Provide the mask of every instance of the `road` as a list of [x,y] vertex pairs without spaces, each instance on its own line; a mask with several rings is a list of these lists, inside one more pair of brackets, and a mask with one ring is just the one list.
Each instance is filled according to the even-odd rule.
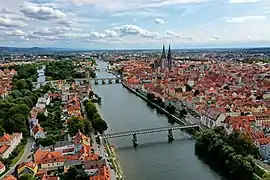
[[96,153],[104,159],[106,160],[106,163],[107,167],[110,167],[110,170],[111,180],[116,180],[116,175],[115,170],[111,168],[108,162],[109,162],[108,159],[109,158],[105,148],[102,139],[100,143],[102,144],[99,145],[97,144],[96,139],[94,133],[91,133],[92,145],[93,150],[94,148],[95,153]]
[[15,168],[17,165],[23,163],[21,162],[25,162],[30,160],[32,159],[27,157],[32,154],[31,152],[32,146],[34,142],[32,138],[29,138],[27,141],[23,155],[21,157],[14,166],[10,167],[10,170],[5,173],[2,177],[6,177],[5,176],[13,173],[15,169]]

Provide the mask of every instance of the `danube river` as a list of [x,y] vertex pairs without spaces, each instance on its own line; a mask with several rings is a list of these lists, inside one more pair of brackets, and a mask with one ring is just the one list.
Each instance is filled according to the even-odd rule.
[[[174,131],[173,133],[176,139],[173,143],[168,143],[167,133],[163,132],[159,133],[142,135],[138,135],[139,145],[137,149],[133,149],[132,137],[123,137],[109,140],[112,145],[114,146],[119,157],[124,174],[125,179],[130,180],[162,180],[166,179],[173,180],[220,180],[222,177],[194,155],[194,145],[195,141],[188,135],[181,131]],[[93,88],[96,93],[102,97],[102,104],[98,107],[104,120],[107,121],[109,128],[106,133],[126,131],[136,129],[159,127],[172,126],[168,121],[167,117],[159,114],[138,97],[131,93],[120,84],[108,84],[104,85],[100,84],[98,85],[93,85]],[[96,74],[99,77],[111,77],[114,75],[104,72],[100,72]],[[106,68],[107,64],[103,62],[98,62],[100,68]]]

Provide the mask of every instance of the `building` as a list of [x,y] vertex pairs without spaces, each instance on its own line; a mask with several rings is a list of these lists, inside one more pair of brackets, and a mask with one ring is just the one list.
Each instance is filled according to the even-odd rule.
[[270,161],[270,144],[265,144],[267,145],[262,145],[259,149],[261,157],[265,160]]
[[12,175],[8,175],[6,176],[5,176],[3,180],[17,180],[17,178],[16,178]]
[[0,173],[1,175],[4,171],[5,173],[6,168],[4,164],[0,161]]
[[221,126],[223,126],[224,121],[226,117],[224,112],[222,112],[217,108],[208,108],[202,112],[201,119],[201,123],[207,127],[209,128],[213,128]]
[[36,174],[38,170],[38,168],[37,164],[36,164],[32,162],[26,162],[21,164],[20,164],[17,169],[17,173],[19,176],[23,174],[29,174],[33,176],[33,178]]
[[59,152],[61,152],[63,155],[74,154],[74,150],[75,146],[72,141],[59,141],[61,142],[56,142],[56,144],[54,146],[54,151]]
[[16,147],[21,141],[23,137],[22,138],[22,133],[14,133],[11,135],[5,133],[1,138],[0,136],[0,157],[3,158],[8,158],[9,156]]

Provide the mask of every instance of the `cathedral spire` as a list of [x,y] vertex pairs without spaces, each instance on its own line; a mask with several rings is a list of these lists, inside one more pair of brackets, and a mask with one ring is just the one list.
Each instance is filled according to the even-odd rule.
[[170,44],[169,46],[167,58],[167,62],[169,70],[170,69],[172,68],[172,58]]
[[166,59],[165,46],[163,43],[163,49],[161,59]]

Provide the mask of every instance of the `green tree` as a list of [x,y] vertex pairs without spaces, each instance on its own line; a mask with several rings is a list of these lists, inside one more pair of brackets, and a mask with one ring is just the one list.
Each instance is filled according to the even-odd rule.
[[94,129],[98,131],[99,133],[104,134],[102,133],[108,129],[107,123],[100,117],[99,117],[97,118],[92,121],[92,125]]
[[20,105],[15,105],[11,107],[8,111],[9,116],[10,115],[17,114],[21,114],[27,117],[29,115],[30,109],[26,104],[18,104]]
[[85,125],[83,121],[85,121],[77,117],[72,117],[72,118],[68,120],[68,129],[71,136],[74,136],[78,131],[79,130],[83,133],[85,133]]
[[40,122],[45,122],[47,119],[45,115],[43,114],[45,113],[38,113],[37,118],[39,121]]
[[36,180],[38,179],[32,176],[34,175],[28,174],[23,174],[17,179],[20,180]]
[[28,87],[25,80],[23,79],[19,79],[21,80],[17,80],[15,83],[15,85],[16,89],[20,90],[25,89],[29,88]]

